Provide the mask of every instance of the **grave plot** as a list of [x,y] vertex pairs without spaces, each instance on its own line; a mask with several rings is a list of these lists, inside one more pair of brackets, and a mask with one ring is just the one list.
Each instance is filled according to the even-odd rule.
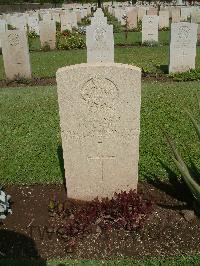
[[[0,37],[3,55],[0,55],[0,134],[2,138],[0,146],[0,265],[66,265],[154,265],[200,265],[200,228],[199,137],[199,114],[200,86],[199,79],[200,52],[198,44],[198,7],[174,7],[169,4],[134,6],[129,3],[104,3],[104,9],[96,8],[94,4],[73,4],[65,4],[60,8],[33,10],[25,13],[1,14],[0,19]],[[38,44],[41,39],[42,47]]]

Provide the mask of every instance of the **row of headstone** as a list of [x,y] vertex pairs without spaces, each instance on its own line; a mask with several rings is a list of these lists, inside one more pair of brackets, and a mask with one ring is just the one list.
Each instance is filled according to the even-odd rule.
[[155,15],[159,15],[159,27],[160,29],[164,28],[169,27],[169,22],[171,18],[172,23],[177,23],[185,21],[191,20],[192,23],[195,19],[195,21],[199,21],[200,13],[200,8],[196,8],[196,7],[193,9],[185,7],[183,8],[175,7],[168,9],[170,8],[165,8],[161,9],[158,13],[158,9],[157,9],[153,7],[149,8],[145,7],[141,7],[113,8],[112,6],[108,8],[109,13],[110,13],[117,18],[119,22],[123,25],[125,25],[125,22],[123,18],[125,14],[127,17],[128,23],[128,27],[131,29],[137,28],[137,23],[142,20],[145,15],[153,16]]
[[65,28],[66,30],[66,24],[68,25],[67,27],[70,31],[73,28],[77,28],[77,23],[81,21],[81,19],[91,14],[91,11],[88,11],[88,9],[66,10],[68,9],[53,9],[49,10],[42,10],[34,12],[21,13],[9,14],[3,14],[1,19],[2,19],[7,22],[5,23],[17,29],[23,30],[27,30],[27,25],[29,30],[34,31],[39,35],[39,21],[41,20],[46,21],[50,21],[52,20],[59,23],[63,24],[63,28]]
[[[169,72],[180,72],[195,68],[196,45],[197,39],[197,29],[198,25],[194,23],[183,22],[179,23],[172,23],[171,30],[170,57]],[[25,31],[15,30],[6,30],[2,35],[2,50],[5,70],[7,79],[14,79],[18,76],[25,78],[31,78],[31,72],[27,39]],[[87,63],[110,62],[114,62],[114,49],[113,26],[107,24],[107,18],[102,14],[104,13],[99,8],[91,20],[91,25],[87,27],[86,35],[87,55]],[[157,40],[158,36],[158,16],[145,16],[143,19],[143,42],[148,41]],[[52,20],[52,25],[41,20],[41,35],[45,38],[41,40],[44,46],[46,44],[46,40],[49,40],[49,44],[53,50],[55,43],[55,24]],[[53,35],[47,34],[49,31],[49,27],[54,28]]]
[[[28,14],[15,14],[13,15],[7,14],[5,18],[8,20],[0,19],[0,49],[1,47],[1,33],[5,32],[10,24],[12,26],[18,30],[25,31],[29,30],[29,32],[33,31],[40,36],[41,47],[48,45],[51,49],[55,49],[56,43],[56,22],[61,22],[61,31],[67,30],[71,31],[74,27],[75,28],[79,27],[77,23],[81,21],[82,17],[84,18],[89,12],[84,13],[81,17],[81,11],[73,12],[68,10],[58,9],[54,10],[52,8],[51,12],[48,10],[41,10],[37,12],[31,12]],[[38,19],[40,14],[40,20]]]
[[[159,16],[156,15],[157,11],[155,13],[155,8],[148,9],[150,10],[149,14],[144,8],[144,7],[138,9],[134,7],[129,7],[125,10],[120,8],[114,9],[110,6],[109,12],[113,12],[111,14],[117,17],[117,19],[121,22],[122,26],[126,24],[125,20],[127,19],[127,25],[128,29],[133,29],[137,28],[139,19],[140,20],[142,20],[142,38],[143,42],[149,41],[150,40],[158,42],[158,34],[157,29],[169,28],[170,24],[170,14],[169,10],[164,10],[164,9],[159,11]],[[195,8],[192,13],[191,18],[191,22],[194,23],[198,24],[197,39],[200,40],[200,8]],[[181,16],[180,9],[175,8],[171,9],[172,23],[180,23],[181,19]],[[190,14],[188,11],[186,11],[184,17],[182,13],[183,20],[187,20]],[[140,13],[138,12],[142,10],[146,12]],[[186,8],[183,9],[186,10]],[[152,15],[147,15],[150,14]]]
[[[187,71],[191,69],[195,69],[196,46],[197,40],[197,29],[198,25],[194,23],[183,22],[179,23],[172,23],[171,26],[170,58],[169,69],[169,73],[178,72],[183,72]],[[106,20],[101,9],[98,9],[92,21],[91,26],[87,27],[87,32],[86,36],[87,42],[87,63],[114,62],[114,45],[113,30],[112,25],[108,25]],[[147,42],[158,41],[158,16],[154,15],[149,16],[145,15],[142,22],[142,42]]]

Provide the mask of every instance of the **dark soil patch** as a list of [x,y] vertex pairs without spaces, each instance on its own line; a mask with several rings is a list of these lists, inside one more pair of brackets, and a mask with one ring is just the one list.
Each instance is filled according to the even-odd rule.
[[0,88],[11,87],[20,87],[35,86],[39,86],[56,85],[56,78],[52,77],[53,78],[33,78],[29,80],[18,80],[14,81],[4,80],[0,80]]
[[[4,80],[0,80],[0,88],[13,87],[18,87],[37,86],[46,86],[51,85],[49,86],[56,85],[56,78],[54,77],[50,78],[33,78],[29,80],[22,80],[12,81]],[[173,79],[164,74],[142,74],[142,79],[143,81],[147,81],[168,82],[173,82]]]
[[196,217],[189,222],[180,213],[181,210],[187,208],[185,203],[180,201],[148,183],[140,183],[138,191],[143,194],[146,199],[153,199],[155,203],[155,209],[146,222],[144,227],[140,230],[132,233],[122,230],[116,230],[96,232],[86,235],[75,241],[75,245],[68,245],[64,239],[49,225],[50,219],[48,208],[49,200],[56,192],[60,200],[66,200],[66,193],[63,185],[43,185],[21,186],[9,186],[5,188],[6,192],[12,196],[13,205],[12,206],[13,214],[8,216],[4,222],[0,227],[0,257],[40,257],[44,258],[63,257],[69,255],[73,258],[102,258],[128,256],[139,258],[146,256],[168,256],[188,254],[200,254],[200,220]]

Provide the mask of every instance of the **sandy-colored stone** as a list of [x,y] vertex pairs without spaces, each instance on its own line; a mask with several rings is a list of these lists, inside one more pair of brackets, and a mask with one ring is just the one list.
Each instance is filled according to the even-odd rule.
[[25,31],[15,30],[8,30],[3,34],[2,39],[2,51],[6,76],[9,79],[15,79],[16,77],[21,78],[27,78],[27,79],[31,78],[31,71],[29,54],[28,43],[26,33]]
[[172,23],[171,26],[171,32],[170,53],[170,58],[169,73],[179,72],[183,72],[187,71],[191,69],[195,69],[196,46],[197,38],[197,24],[185,22],[182,22],[178,23]]
[[159,17],[154,15],[155,16],[149,16],[147,15],[143,17],[142,24],[142,43],[147,42],[158,42],[158,27]]
[[127,25],[129,29],[133,29],[137,28],[137,9],[135,8],[130,8],[132,9],[128,10],[127,15]]
[[72,26],[69,20],[69,18],[67,14],[65,12],[64,14],[62,13],[60,14],[61,26],[61,32],[65,30],[69,30],[70,31],[72,30]]
[[198,9],[193,11],[191,17],[191,22],[194,23],[198,24],[197,35],[197,40],[200,41],[200,8]]
[[6,32],[7,26],[6,21],[1,19],[0,22],[0,48],[2,47],[1,38],[2,40],[2,35]]
[[86,28],[86,35],[87,57],[87,62],[89,63],[106,62],[114,62],[114,44],[113,29],[113,25],[109,25],[107,24],[107,20],[104,16],[102,11],[98,8],[97,11],[91,21],[91,25]]
[[180,21],[181,15],[180,10],[181,9],[177,7],[175,8],[174,8],[171,10],[172,14],[172,23],[179,23]]
[[164,11],[160,11],[159,14],[159,29],[168,28],[169,26],[169,11],[165,10],[167,11],[162,10]]
[[153,7],[150,7],[147,11],[147,15],[150,16],[155,16],[153,15],[157,16],[158,12],[158,9]]
[[190,8],[186,7],[182,7],[181,10],[181,19],[179,20],[183,21],[187,22],[187,21],[191,14],[190,13]]
[[33,31],[39,35],[39,20],[38,16],[31,16],[27,18],[28,25],[29,29],[29,33],[31,31]]
[[145,7],[139,7],[138,10],[138,21],[141,21],[146,14],[147,11]]
[[55,49],[56,47],[56,24],[54,20],[50,20],[52,21],[40,21],[39,25],[40,29],[40,37],[41,47],[46,47],[44,46],[49,45],[50,49]]
[[57,72],[56,76],[58,88],[58,96],[60,120],[65,173],[68,197],[77,199],[90,200],[96,197],[112,197],[115,192],[126,191],[137,188],[138,176],[139,143],[140,121],[141,81],[141,71],[139,68],[127,65],[113,63],[109,64],[100,63],[102,64],[83,64],[61,68]]

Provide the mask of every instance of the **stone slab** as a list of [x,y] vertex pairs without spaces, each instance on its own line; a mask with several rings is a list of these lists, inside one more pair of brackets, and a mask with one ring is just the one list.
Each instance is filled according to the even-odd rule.
[[138,177],[139,144],[140,122],[141,80],[141,70],[133,66],[113,63],[109,64],[102,63],[100,64],[83,64],[66,67],[59,69],[56,73],[59,108],[63,154],[68,198],[87,200],[91,200],[97,197],[112,197],[115,192],[126,191],[137,188]]

